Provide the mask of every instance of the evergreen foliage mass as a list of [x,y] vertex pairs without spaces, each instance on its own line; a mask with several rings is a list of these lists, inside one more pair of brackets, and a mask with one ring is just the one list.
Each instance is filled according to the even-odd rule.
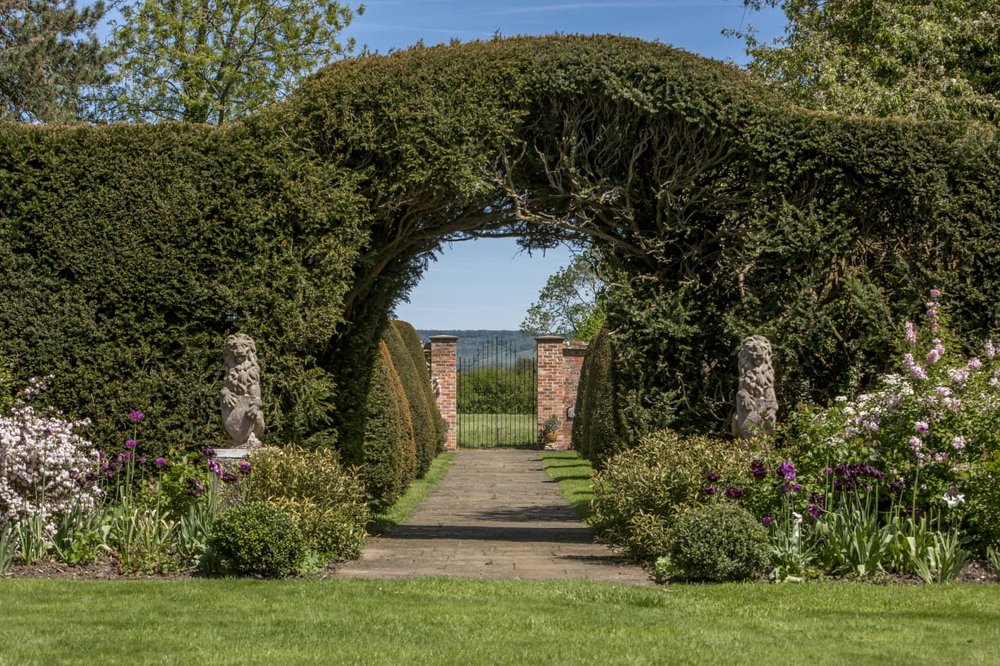
[[578,391],[576,414],[574,421],[572,446],[593,462],[598,465],[622,446],[623,439],[622,418],[618,406],[615,361],[611,340],[607,330],[602,330],[591,343],[588,349]]
[[417,385],[424,395],[424,401],[427,406],[434,429],[435,436],[433,448],[428,448],[427,452],[432,458],[444,450],[446,435],[447,424],[441,415],[437,405],[437,399],[434,393],[431,381],[430,373],[420,336],[414,327],[406,321],[394,320],[394,325],[411,356],[416,372]]
[[[427,402],[430,384],[427,372],[419,373],[411,348],[404,341],[402,331],[402,322],[393,320],[385,331],[384,340],[406,396],[406,401],[413,428],[413,433],[416,449],[416,477],[420,478],[424,476],[437,452],[438,442],[438,433],[435,421],[436,407]],[[422,351],[418,361],[426,368]]]
[[[301,442],[320,432],[358,463],[378,369],[379,345],[392,305],[407,294],[443,241],[471,236],[520,235],[530,247],[591,237],[614,270],[630,276],[607,289],[608,337],[615,343],[617,399],[628,439],[667,423],[688,430],[726,430],[736,389],[736,345],[748,332],[768,335],[775,349],[779,400],[786,405],[801,397],[822,403],[852,383],[869,381],[888,360],[896,322],[917,308],[930,284],[947,292],[963,339],[984,337],[1000,323],[1000,136],[994,125],[846,117],[797,109],[732,67],[657,44],[616,37],[545,37],[508,39],[363,56],[335,63],[306,80],[286,101],[220,129],[183,125],[42,128],[0,124],[0,355],[12,361],[16,381],[55,372],[52,401],[70,413],[96,419],[90,436],[100,445],[118,438],[122,415],[141,407],[164,446],[200,446],[217,435],[217,387],[223,335],[237,327],[255,337],[263,371],[266,416],[272,432]],[[396,493],[403,469],[380,487]]]

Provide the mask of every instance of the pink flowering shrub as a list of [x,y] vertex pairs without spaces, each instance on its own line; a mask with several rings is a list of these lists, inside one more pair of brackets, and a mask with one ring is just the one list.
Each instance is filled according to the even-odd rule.
[[18,521],[28,516],[38,516],[45,521],[50,532],[54,532],[56,518],[77,507],[89,512],[96,507],[102,492],[98,483],[98,453],[90,443],[78,435],[75,430],[86,425],[87,421],[68,422],[57,414],[41,414],[25,401],[45,388],[40,380],[32,380],[24,395],[6,414],[0,415],[0,526]]
[[[938,510],[947,503],[946,497],[965,496],[974,467],[1000,455],[1000,363],[994,343],[987,339],[972,356],[964,354],[949,339],[941,317],[940,292],[931,289],[925,322],[920,327],[906,321],[899,373],[885,375],[874,390],[851,399],[840,397],[830,408],[801,411],[792,416],[793,447],[797,450],[796,462],[807,485],[837,489],[857,486],[880,489],[883,498],[892,497],[917,510]],[[948,503],[958,519],[969,507],[954,506]],[[866,474],[851,473],[863,464]]]

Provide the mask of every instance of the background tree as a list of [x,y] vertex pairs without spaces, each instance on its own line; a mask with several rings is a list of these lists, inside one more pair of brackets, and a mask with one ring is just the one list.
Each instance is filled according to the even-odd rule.
[[758,11],[764,6],[781,7],[788,19],[784,35],[772,44],[758,42],[752,29],[744,33],[732,32],[746,41],[750,73],[782,90],[792,100],[815,109],[876,115],[898,115],[932,119],[976,119],[1000,122],[1000,13],[995,0],[915,0],[907,3],[894,0],[744,0],[747,6]]
[[101,1],[81,10],[76,9],[74,0],[0,0],[0,119],[47,122],[72,121],[79,117],[83,88],[102,83],[105,79],[106,56],[93,30],[106,12]]
[[553,274],[540,292],[538,300],[529,307],[527,315],[519,328],[523,331],[534,335],[557,334],[572,339],[589,341],[600,329],[604,320],[604,310],[599,298],[604,286],[597,272],[598,256],[592,249],[574,256],[570,264]]
[[179,120],[217,124],[254,111],[286,95],[301,77],[354,47],[353,39],[344,44],[337,41],[338,34],[363,10],[328,0],[141,0],[135,7],[122,7],[123,24],[116,27],[111,45],[116,55],[117,85],[105,111],[108,116],[136,120]]

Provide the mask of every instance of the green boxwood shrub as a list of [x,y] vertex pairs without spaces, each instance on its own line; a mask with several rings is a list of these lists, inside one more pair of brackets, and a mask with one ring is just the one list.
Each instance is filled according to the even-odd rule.
[[[437,453],[438,443],[438,430],[435,421],[436,407],[428,403],[429,379],[427,372],[420,372],[409,347],[404,340],[401,329],[402,322],[391,321],[383,337],[405,392],[410,415],[412,422],[417,455],[416,477],[423,477]],[[421,353],[420,364],[426,366]]]
[[435,431],[435,443],[432,455],[442,452],[445,444],[447,424],[441,415],[437,405],[437,400],[432,387],[430,374],[422,342],[415,328],[407,322],[396,320],[395,326],[412,358],[419,385],[425,396],[425,401],[428,406]]
[[757,578],[764,574],[770,560],[769,534],[755,517],[737,504],[719,501],[693,508],[682,515],[674,528],[669,551],[669,570],[675,575],[688,580],[720,581],[737,581]]
[[327,561],[359,558],[366,539],[366,526],[370,516],[361,479],[353,470],[343,469],[336,452],[326,449],[311,451],[294,446],[279,447],[266,447],[255,452],[250,457],[250,475],[244,479],[240,490],[243,501],[263,501],[278,506],[291,517],[301,532],[308,547]]
[[224,573],[275,578],[293,575],[299,571],[305,560],[307,548],[303,535],[290,515],[275,505],[259,501],[239,504],[220,514],[214,521],[208,541],[210,557]]
[[608,330],[603,328],[588,348],[577,401],[578,409],[574,425],[574,437],[573,446],[600,468],[604,460],[624,446],[624,432],[618,408],[614,352]]
[[[602,538],[621,547],[629,556],[644,560],[650,560],[663,555],[663,546],[671,542],[671,534],[676,522],[685,510],[697,506],[725,493],[726,488],[720,484],[748,478],[747,466],[756,445],[738,440],[724,440],[701,435],[685,436],[670,430],[661,430],[645,436],[637,446],[620,452],[607,460],[604,468],[595,476],[591,523]],[[708,475],[716,475],[720,476],[716,482]],[[748,488],[739,487],[746,494]]]
[[345,451],[347,461],[361,466],[368,504],[374,513],[391,505],[401,494],[416,474],[416,451],[406,395],[395,369],[387,346],[381,342],[374,366],[365,406],[367,415],[359,450]]

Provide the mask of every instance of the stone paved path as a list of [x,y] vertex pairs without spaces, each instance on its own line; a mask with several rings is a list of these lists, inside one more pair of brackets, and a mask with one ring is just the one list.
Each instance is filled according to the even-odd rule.
[[650,583],[648,576],[641,568],[624,562],[605,546],[594,543],[592,530],[582,523],[543,470],[540,452],[523,450],[460,450],[450,471],[407,522],[386,535],[369,540],[361,560],[346,564],[337,572],[337,578],[388,578],[438,576],[485,579],[581,579],[638,584]]

